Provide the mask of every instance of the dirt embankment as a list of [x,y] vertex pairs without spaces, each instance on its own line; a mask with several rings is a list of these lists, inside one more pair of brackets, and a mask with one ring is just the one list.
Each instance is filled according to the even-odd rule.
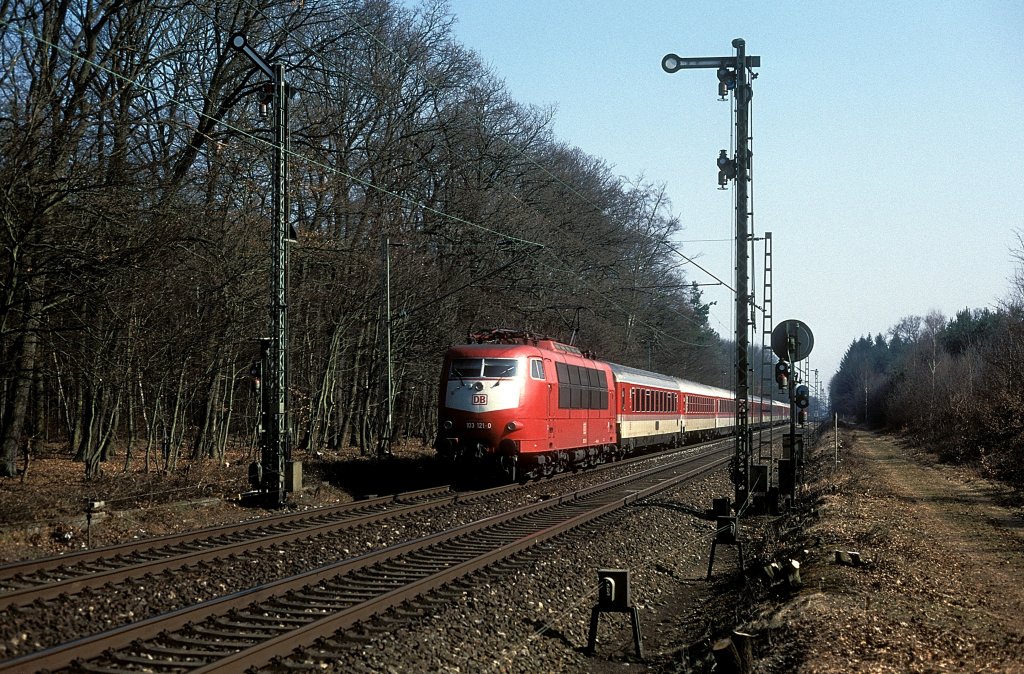
[[[809,487],[817,495],[821,518],[803,531],[807,554],[802,570],[803,588],[786,601],[766,604],[755,626],[767,627],[773,635],[771,652],[754,669],[761,672],[1024,672],[1024,515],[1019,494],[964,469],[937,464],[926,455],[903,445],[893,437],[840,429],[839,468],[834,471],[831,459],[832,435],[822,439],[818,479]],[[859,552],[864,562],[857,566],[836,564],[835,550]]]

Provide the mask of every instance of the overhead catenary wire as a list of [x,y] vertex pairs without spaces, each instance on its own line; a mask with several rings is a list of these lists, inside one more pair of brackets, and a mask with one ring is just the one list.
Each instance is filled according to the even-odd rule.
[[[467,219],[443,211],[316,159],[289,149],[288,155],[324,171],[344,177],[364,187],[392,197],[453,222],[483,231],[507,240],[535,247],[539,250],[546,250],[558,264],[549,268],[555,271],[572,275],[579,278],[580,272],[567,263],[558,253],[545,244],[509,234]],[[193,105],[168,94],[135,78],[127,76],[107,67],[96,59],[90,59],[61,45],[22,28],[12,20],[4,20],[3,25],[11,27],[22,35],[54,49],[70,58],[77,59],[122,81],[126,82],[194,114],[198,117],[213,120],[222,128],[232,132],[247,142],[273,148],[273,142],[221,119],[216,119]],[[515,150],[591,207],[600,211],[599,207],[577,190],[524,152],[499,136],[499,140]],[[698,345],[661,330],[656,326],[640,320],[640,324],[670,340],[687,345]],[[598,292],[596,296],[601,298],[613,308],[628,313],[626,309]],[[633,232],[664,245],[664,240],[639,231]],[[378,38],[360,24],[355,24],[379,43]],[[194,5],[200,12],[210,18],[202,6]],[[691,317],[680,314],[684,318],[692,321]],[[216,159],[206,151],[205,156]],[[214,141],[207,134],[207,141]]]
[[[531,157],[528,153],[499,135],[497,140],[524,158],[573,194],[579,197],[582,202],[601,214],[605,211],[595,204],[585,195]],[[408,66],[418,70],[420,65],[412,63],[349,14],[348,20],[368,37]],[[555,259],[557,266],[541,265],[558,272],[568,274],[579,279],[580,273],[575,269],[556,251],[547,245],[543,250]],[[687,346],[701,346],[701,344],[684,339],[641,320],[639,324],[668,340]],[[286,36],[305,51],[319,59],[322,55],[317,53],[285,26]],[[596,296],[608,305],[627,315],[632,313],[584,281],[586,285],[596,292]],[[635,231],[639,234],[658,244],[667,246],[678,254],[692,262],[692,258],[683,255],[665,239],[652,237],[643,232]],[[523,202],[521,198],[503,185],[505,192],[515,200],[537,213],[546,220],[545,216]],[[669,311],[690,322],[697,324],[693,317],[681,313],[673,307],[668,307]],[[262,9],[245,0],[248,5],[269,21],[274,21]],[[438,85],[427,75],[423,75],[425,81],[437,91]],[[453,154],[458,155],[446,142],[447,150]],[[354,85],[361,86],[358,82],[350,78]],[[475,119],[482,124],[483,120],[478,117]],[[708,272],[699,265],[695,265],[703,271]]]
[[[212,120],[222,127],[247,140],[270,148],[274,148],[274,143],[221,119],[215,118],[185,101],[178,99],[140,81],[111,69],[96,60],[80,55],[61,45],[39,36],[16,25],[14,21],[0,19],[3,25],[58,51],[66,56],[83,62],[122,81],[133,85],[148,93],[156,95],[193,113],[198,117]],[[362,186],[398,199],[411,205],[454,222],[484,231],[510,241],[543,248],[545,244],[508,234],[452,214],[447,213],[422,203],[318,160],[298,153],[286,147],[286,154],[323,170],[349,179]],[[197,9],[202,12],[202,8],[196,5]],[[207,136],[207,140],[214,140]]]

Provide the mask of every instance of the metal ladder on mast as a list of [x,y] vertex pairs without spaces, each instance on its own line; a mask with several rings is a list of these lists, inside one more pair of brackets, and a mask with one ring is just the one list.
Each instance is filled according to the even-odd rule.
[[[774,364],[771,343],[771,334],[773,329],[772,312],[772,232],[764,232],[764,279],[762,301],[763,305],[761,338],[761,381],[760,394],[763,402],[766,397],[770,403],[774,386]],[[766,489],[776,483],[774,477],[774,457],[772,448],[773,426],[764,427],[767,420],[763,404],[761,405],[759,415],[757,462],[768,465],[768,484]]]

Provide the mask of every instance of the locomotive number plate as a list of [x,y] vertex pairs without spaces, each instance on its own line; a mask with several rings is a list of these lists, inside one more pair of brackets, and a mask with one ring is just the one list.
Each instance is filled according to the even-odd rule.
[[472,397],[472,401],[471,401],[473,405],[486,405],[488,397],[487,394],[473,394]]

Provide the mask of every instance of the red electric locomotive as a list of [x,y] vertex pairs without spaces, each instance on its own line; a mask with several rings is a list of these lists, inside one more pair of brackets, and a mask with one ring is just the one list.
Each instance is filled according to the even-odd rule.
[[436,448],[441,458],[494,461],[512,478],[549,474],[573,466],[582,467],[608,458],[618,452],[612,396],[612,377],[609,365],[586,355],[577,348],[526,332],[494,330],[474,335],[471,343],[451,348],[445,357],[439,394],[439,429]]
[[[662,445],[676,446],[692,439],[701,439],[729,433],[735,425],[736,401],[731,391],[598,360],[575,347],[525,332],[494,330],[471,335],[470,343],[449,349],[444,361],[439,396],[439,429],[435,446],[440,457],[458,462],[497,464],[512,479],[534,477],[611,460],[645,446]],[[751,401],[752,423],[779,421],[786,405],[755,397]]]

